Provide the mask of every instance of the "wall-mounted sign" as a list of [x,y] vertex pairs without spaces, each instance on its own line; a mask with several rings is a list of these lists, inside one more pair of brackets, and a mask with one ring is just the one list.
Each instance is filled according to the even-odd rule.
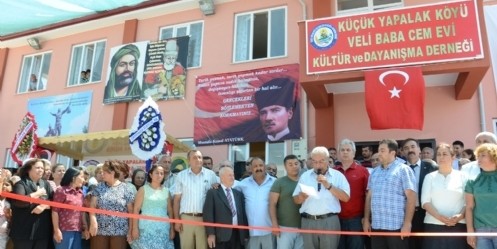
[[306,21],[306,48],[307,74],[346,71],[382,67],[414,65],[443,62],[477,59],[483,58],[481,35],[478,14],[475,0],[445,2],[436,4],[408,7],[401,9],[382,11],[376,11],[372,13],[312,20]]

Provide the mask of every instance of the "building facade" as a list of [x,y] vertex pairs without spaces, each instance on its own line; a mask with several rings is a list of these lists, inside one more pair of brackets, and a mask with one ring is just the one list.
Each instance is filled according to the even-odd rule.
[[[195,123],[197,78],[208,75],[223,74],[298,64],[301,89],[300,110],[301,138],[277,143],[259,142],[197,146],[203,153],[214,158],[214,164],[226,159],[243,162],[250,156],[259,156],[282,165],[284,155],[294,153],[306,159],[307,149],[319,145],[331,147],[345,137],[366,144],[386,138],[403,139],[411,136],[432,143],[460,140],[472,147],[475,134],[482,130],[494,131],[497,117],[497,97],[483,15],[483,7],[496,5],[497,1],[478,1],[485,57],[477,61],[464,61],[450,64],[438,63],[422,66],[426,84],[425,118],[423,130],[371,130],[365,106],[364,80],[363,69],[334,73],[306,74],[305,20],[336,16],[354,15],[392,8],[407,8],[412,5],[435,3],[431,1],[400,0],[380,1],[361,0],[329,1],[312,0],[236,1],[225,0],[215,1],[215,13],[207,16],[202,13],[196,0],[169,2],[53,29],[49,29],[2,41],[0,45],[0,113],[4,118],[1,124],[0,159],[6,166],[12,166],[9,153],[14,135],[18,130],[20,122],[28,110],[28,104],[37,99],[79,93],[92,92],[86,131],[90,133],[129,129],[132,125],[135,114],[142,103],[138,101],[112,104],[103,104],[106,83],[112,58],[110,49],[124,44],[162,40],[186,35],[190,37],[184,98],[157,102],[162,113],[167,133],[192,146]],[[37,37],[41,43],[41,49],[35,50],[26,43],[26,38]],[[38,84],[29,84],[32,73],[39,79]],[[80,74],[89,68],[90,76],[83,79]],[[56,120],[47,110],[47,116]]]

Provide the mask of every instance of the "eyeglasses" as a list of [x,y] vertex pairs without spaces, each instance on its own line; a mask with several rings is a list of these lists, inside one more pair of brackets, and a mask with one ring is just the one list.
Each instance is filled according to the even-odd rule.
[[324,159],[320,160],[312,160],[312,163],[317,164],[322,164],[329,163],[329,161],[327,160]]

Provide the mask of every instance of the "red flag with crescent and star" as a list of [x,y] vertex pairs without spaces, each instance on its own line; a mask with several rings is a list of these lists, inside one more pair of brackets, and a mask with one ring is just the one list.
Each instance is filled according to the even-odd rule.
[[394,68],[378,70],[365,71],[365,89],[366,107],[370,121],[370,125],[372,130],[392,129],[396,128],[401,129],[412,129],[423,130],[424,121],[425,85],[421,67],[407,67],[405,68]]

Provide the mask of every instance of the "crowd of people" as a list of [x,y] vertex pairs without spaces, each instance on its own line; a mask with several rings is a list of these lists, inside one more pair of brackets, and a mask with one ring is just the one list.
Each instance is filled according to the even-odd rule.
[[[90,173],[81,167],[66,167],[61,164],[52,165],[48,160],[34,158],[25,161],[13,177],[7,169],[1,171],[2,190],[35,199],[48,200],[72,206],[72,210],[58,205],[39,204],[0,196],[0,248],[115,249],[138,248],[155,249],[228,248],[269,249],[274,248],[391,249],[435,249],[497,248],[497,236],[409,236],[416,232],[439,233],[496,233],[497,179],[497,138],[493,133],[483,132],[476,136],[476,149],[466,149],[461,141],[438,144],[435,149],[421,147],[416,139],[408,138],[400,143],[390,139],[381,140],[375,154],[372,146],[361,146],[361,160],[356,159],[356,144],[348,139],[343,139],[336,148],[314,147],[305,163],[293,154],[283,158],[285,173],[279,177],[276,164],[266,164],[262,158],[252,156],[247,162],[247,171],[241,179],[236,180],[233,163],[227,160],[215,165],[211,157],[205,156],[198,150],[190,150],[187,155],[188,168],[176,173],[171,170],[172,158],[166,155],[160,156],[147,173],[141,169],[131,170],[125,162],[113,160],[106,161]],[[88,207],[107,212],[82,212],[80,207]],[[183,221],[170,223],[152,218],[172,218]],[[133,214],[129,216],[115,215],[115,212]],[[468,159],[469,163],[460,163],[463,157]],[[339,235],[338,231],[356,233]],[[237,226],[250,226],[246,230]],[[138,215],[150,218],[138,219]]]

